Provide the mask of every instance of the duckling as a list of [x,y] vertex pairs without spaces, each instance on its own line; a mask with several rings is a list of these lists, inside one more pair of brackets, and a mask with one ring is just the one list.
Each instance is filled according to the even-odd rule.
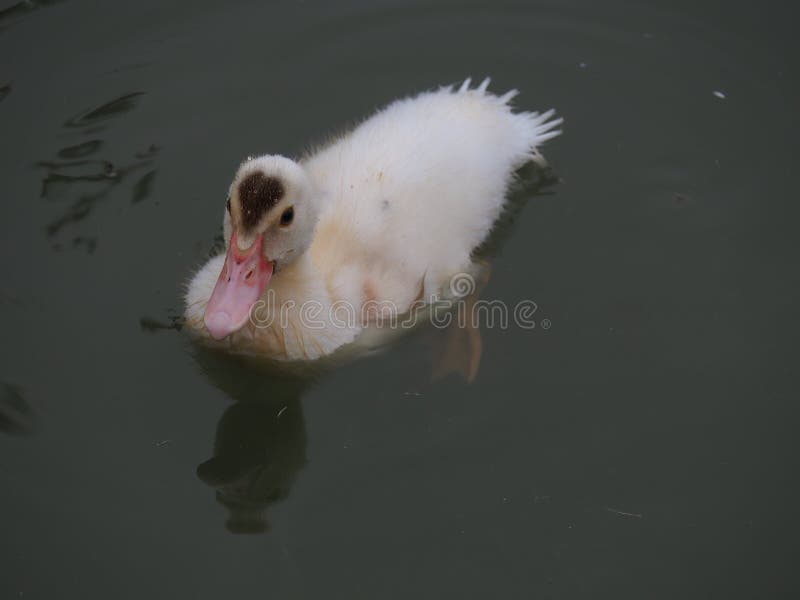
[[193,275],[185,296],[187,328],[200,340],[236,353],[254,354],[280,360],[312,360],[327,356],[359,339],[383,320],[385,309],[397,316],[448,294],[454,275],[476,272],[472,253],[487,237],[504,206],[506,192],[516,170],[528,161],[544,162],[538,147],[559,134],[562,121],[551,109],[545,112],[514,112],[510,104],[516,89],[499,96],[488,91],[489,78],[473,89],[468,78],[460,87],[449,86],[392,102],[346,134],[298,161],[276,154],[247,159],[239,167],[230,186],[223,219],[226,252],[211,259]]

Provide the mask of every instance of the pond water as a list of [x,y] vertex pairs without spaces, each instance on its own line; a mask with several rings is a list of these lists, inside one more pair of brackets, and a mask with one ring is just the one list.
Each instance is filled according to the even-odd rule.
[[[535,1],[194,3],[9,0],[0,3],[0,263],[0,565],[0,598],[358,598],[777,597],[798,592],[793,570],[798,497],[797,224],[798,45],[792,4],[765,3],[747,9],[716,2]],[[482,365],[472,385],[455,375],[432,381],[427,340],[415,334],[384,353],[305,380],[260,372],[196,350],[180,327],[182,288],[218,237],[225,190],[241,158],[264,151],[295,154],[397,97],[470,77],[493,76],[492,90],[520,89],[515,105],[531,110],[555,107],[566,120],[564,134],[544,148],[561,182],[529,197],[494,262],[484,297],[508,302],[535,300],[537,328],[484,329]]]

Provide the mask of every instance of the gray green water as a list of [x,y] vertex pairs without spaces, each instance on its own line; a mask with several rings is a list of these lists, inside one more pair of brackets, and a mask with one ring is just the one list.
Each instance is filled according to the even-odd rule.
[[[0,13],[0,598],[757,598],[794,596],[798,516],[797,227],[798,44],[792,3],[567,1],[431,3],[367,2],[192,3],[4,0]],[[527,202],[494,264],[486,296],[511,303],[533,298],[551,329],[484,331],[482,368],[472,386],[454,377],[432,383],[425,339],[415,335],[385,354],[356,362],[308,382],[261,374],[195,351],[175,325],[182,285],[215,240],[228,181],[244,155],[263,152],[295,153],[398,96],[488,73],[496,91],[519,87],[518,107],[557,110],[566,118],[565,134],[545,149],[562,183]]]

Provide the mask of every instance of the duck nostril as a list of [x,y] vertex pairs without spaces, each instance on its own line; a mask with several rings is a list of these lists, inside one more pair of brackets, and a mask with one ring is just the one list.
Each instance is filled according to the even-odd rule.
[[254,274],[254,270],[252,269],[250,269],[245,276],[245,281],[250,281],[252,278]]

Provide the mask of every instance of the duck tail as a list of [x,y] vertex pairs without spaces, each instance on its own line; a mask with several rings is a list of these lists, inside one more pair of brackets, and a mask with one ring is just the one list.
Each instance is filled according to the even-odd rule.
[[554,138],[562,134],[562,130],[560,127],[564,122],[563,118],[559,117],[554,118],[555,114],[555,110],[551,109],[541,113],[523,113],[519,116],[525,116],[529,132],[530,158],[536,163],[541,166],[546,166],[547,163],[543,155],[539,152],[539,147],[549,140]]

